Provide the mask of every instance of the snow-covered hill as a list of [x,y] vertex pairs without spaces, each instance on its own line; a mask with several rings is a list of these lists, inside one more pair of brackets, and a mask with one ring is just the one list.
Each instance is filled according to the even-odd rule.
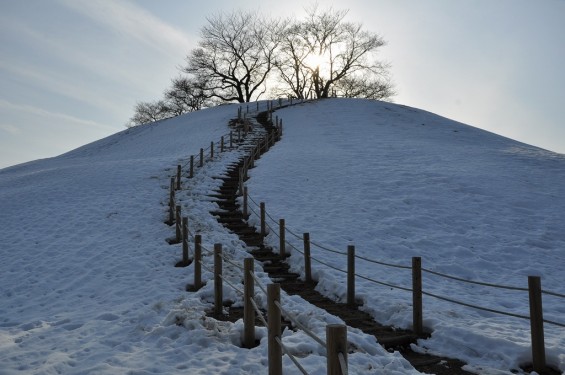
[[[266,373],[266,342],[251,350],[238,348],[242,325],[219,322],[202,315],[212,302],[212,281],[197,293],[185,292],[194,268],[173,268],[180,255],[180,247],[166,244],[173,230],[165,225],[169,178],[178,164],[228,131],[227,122],[237,114],[237,107],[231,104],[128,130],[57,157],[0,170],[0,374],[27,373],[194,373],[209,374]],[[252,199],[266,202],[270,216],[284,218],[294,233],[310,232],[314,241],[339,250],[355,243],[358,254],[382,261],[408,265],[412,256],[422,256],[424,268],[467,279],[525,287],[528,275],[541,275],[543,289],[565,294],[565,230],[565,157],[481,131],[416,109],[372,101],[333,99],[293,106],[275,113],[284,120],[284,139],[259,160],[248,184]],[[479,312],[430,298],[424,298],[425,325],[434,331],[432,338],[421,344],[422,349],[466,359],[476,371],[484,373],[515,368],[530,358],[528,321]],[[199,171],[178,196],[194,230],[202,233],[206,248],[220,241],[236,261],[247,256],[241,242],[221,227],[208,212],[216,206],[205,195],[221,182],[214,178],[239,156],[239,151],[224,153]],[[495,309],[528,315],[527,293],[490,290],[424,275],[424,290]],[[404,292],[385,288],[358,279],[358,295],[377,320],[405,327],[410,324],[410,296]],[[348,333],[359,350],[350,356],[351,373],[399,374],[416,373],[397,353],[386,353],[366,336],[354,329]],[[325,374],[324,352],[300,333],[285,332],[284,340],[304,357],[300,359],[311,374]],[[546,325],[547,361],[565,371],[565,329]],[[313,263],[320,290],[342,299],[346,282],[341,274]],[[409,285],[409,274],[358,262],[359,273],[400,285]],[[294,298],[288,301],[296,312],[310,317],[309,324],[323,334],[324,324],[338,320]],[[544,295],[544,318],[564,323],[565,300]],[[314,248],[312,253],[343,269],[346,259],[328,257]],[[291,258],[296,268],[301,271],[302,258],[295,252]],[[286,357],[287,373],[298,373]]]

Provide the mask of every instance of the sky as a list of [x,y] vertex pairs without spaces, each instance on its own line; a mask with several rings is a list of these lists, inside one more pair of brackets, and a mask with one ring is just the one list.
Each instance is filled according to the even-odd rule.
[[[136,101],[158,100],[173,78],[177,76],[188,52],[197,46],[199,31],[206,23],[206,16],[237,9],[257,10],[271,17],[302,16],[308,3],[302,0],[268,1],[247,0],[239,1],[209,0],[204,2],[187,0],[0,0],[0,168],[37,159],[55,156],[122,130],[132,114]],[[460,0],[370,0],[320,1],[321,8],[348,9],[347,21],[363,23],[364,29],[380,34],[388,43],[380,50],[382,60],[388,62],[397,93],[393,102],[422,109],[526,143],[565,154],[565,113],[563,102],[565,95],[565,46],[561,38],[565,35],[565,0]]]

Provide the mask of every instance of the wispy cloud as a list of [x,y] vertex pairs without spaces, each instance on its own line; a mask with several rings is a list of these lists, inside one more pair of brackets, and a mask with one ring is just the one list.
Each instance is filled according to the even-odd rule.
[[106,0],[57,0],[62,4],[121,34],[134,38],[148,45],[157,50],[176,56],[179,50],[186,51],[195,44],[188,35],[156,17],[146,10],[127,0],[118,1]]
[[[6,100],[0,99],[0,109],[13,111],[29,115],[40,117],[48,121],[53,120],[55,121],[69,123],[77,125],[100,129],[106,131],[114,131],[116,128],[92,121],[61,113],[49,111],[38,107],[13,103]],[[3,129],[14,134],[14,131],[18,131],[12,126],[8,126],[6,127],[2,126]]]
[[29,83],[40,87],[46,90],[66,97],[75,100],[83,102],[106,111],[110,110],[114,113],[119,115],[123,114],[123,107],[118,103],[106,98],[103,92],[95,92],[93,87],[85,87],[73,81],[72,77],[68,77],[64,75],[58,75],[53,71],[48,71],[44,72],[36,65],[31,65],[21,62],[18,64],[0,61],[0,69],[19,76],[25,79]]

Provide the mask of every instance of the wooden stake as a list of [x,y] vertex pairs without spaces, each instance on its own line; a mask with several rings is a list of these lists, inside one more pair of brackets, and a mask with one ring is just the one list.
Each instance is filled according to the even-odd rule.
[[260,202],[260,220],[261,236],[264,237],[266,236],[266,231],[265,212],[265,204],[264,202]]
[[304,251],[305,273],[305,280],[306,282],[310,282],[312,281],[311,270],[311,265],[310,244],[310,234],[308,233],[303,233]]
[[194,157],[192,154],[190,157],[190,165],[189,178],[193,178],[194,176]]
[[347,254],[347,260],[348,258],[347,267],[347,304],[350,306],[355,306],[355,247],[352,245],[348,245]]
[[215,244],[214,247],[214,302],[214,315],[217,317],[221,316],[223,311],[223,291],[222,268],[222,244]]
[[201,274],[201,259],[202,261],[201,243],[202,239],[200,234],[195,234],[194,259],[194,287],[196,291],[202,287]]
[[177,165],[177,171],[176,186],[176,190],[181,190],[181,165]]
[[418,336],[423,336],[423,318],[422,295],[422,284],[421,261],[421,257],[412,257],[412,278],[413,300],[413,327],[414,333]]
[[246,258],[244,261],[244,341],[244,347],[251,348],[255,346],[255,310],[251,302],[254,297],[254,280],[252,274],[254,271],[254,258]]
[[188,243],[189,239],[188,230],[188,217],[183,217],[182,220],[182,237],[183,237],[182,241],[183,247],[182,245],[183,251],[183,262],[185,265],[188,264],[189,260],[189,248]]
[[537,373],[541,373],[545,371],[546,365],[544,338],[543,315],[541,280],[539,276],[529,276],[528,279],[529,295],[530,313],[531,333],[533,368]]
[[327,362],[327,375],[343,375],[347,373],[342,371],[342,369],[339,358],[340,353],[343,355],[344,361],[347,367],[347,357],[348,353],[347,342],[347,329],[346,325],[340,324],[328,324],[326,327]]
[[276,340],[281,334],[281,312],[275,302],[280,302],[280,284],[268,284],[267,289],[268,309],[267,313],[268,323],[268,361],[269,375],[282,375],[282,349]]
[[286,250],[285,229],[285,219],[279,219],[279,240],[280,238],[279,247],[279,253],[281,258],[284,259],[286,256]]

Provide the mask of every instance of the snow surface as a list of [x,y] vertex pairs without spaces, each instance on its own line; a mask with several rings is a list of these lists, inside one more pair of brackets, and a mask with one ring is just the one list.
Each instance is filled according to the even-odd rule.
[[[205,287],[192,294],[184,289],[193,280],[193,267],[174,268],[181,255],[181,245],[168,245],[166,239],[173,236],[174,229],[166,225],[169,180],[177,165],[229,131],[226,123],[237,114],[237,107],[231,104],[152,124],[133,128],[55,158],[36,161],[0,170],[0,374],[121,374],[242,374],[267,372],[266,330],[256,329],[262,343],[252,350],[239,348],[243,323],[220,322],[204,315],[214,302],[211,274],[204,269]],[[313,241],[340,250],[355,243],[357,253],[377,260],[408,265],[412,256],[422,256],[424,267],[464,278],[527,287],[527,275],[541,275],[543,289],[565,293],[563,219],[565,215],[565,157],[516,142],[415,109],[371,101],[334,99],[304,104],[277,111],[284,120],[284,139],[259,160],[248,183],[253,200],[266,202],[270,216],[284,218],[294,233],[310,232]],[[420,342],[417,349],[454,356],[468,361],[471,371],[503,374],[529,360],[529,322],[480,312],[425,297],[424,304],[425,326],[433,330],[432,339]],[[221,154],[198,170],[194,180],[183,179],[183,190],[176,195],[192,231],[202,234],[205,249],[222,242],[226,256],[239,263],[247,254],[241,241],[218,224],[209,212],[217,208],[207,195],[222,182],[216,178],[242,154],[237,150]],[[424,275],[424,290],[485,306],[528,316],[527,293],[486,289]],[[350,373],[377,374],[418,374],[398,353],[387,353],[369,336],[349,327],[347,336],[354,351],[349,357]],[[358,298],[379,321],[405,327],[410,326],[410,296],[405,292],[385,288],[357,279]],[[325,351],[301,331],[286,331],[282,339],[310,374],[325,374]],[[323,339],[326,324],[341,321],[295,296],[282,296],[283,305]],[[545,325],[547,361],[565,371],[565,329]],[[343,300],[345,287],[343,274],[313,263],[321,292]],[[357,262],[358,273],[407,286],[409,273]],[[564,300],[544,295],[544,318],[564,323]],[[346,260],[313,247],[313,255],[344,270]],[[226,262],[226,277],[238,286],[240,271]],[[239,294],[224,284],[224,297],[241,304]],[[284,357],[285,374],[299,373],[288,357]],[[290,261],[301,271],[302,257],[294,251]],[[257,266],[257,274],[266,285],[269,281]],[[258,290],[256,297],[263,306],[264,298]],[[203,261],[212,266],[209,255]]]

